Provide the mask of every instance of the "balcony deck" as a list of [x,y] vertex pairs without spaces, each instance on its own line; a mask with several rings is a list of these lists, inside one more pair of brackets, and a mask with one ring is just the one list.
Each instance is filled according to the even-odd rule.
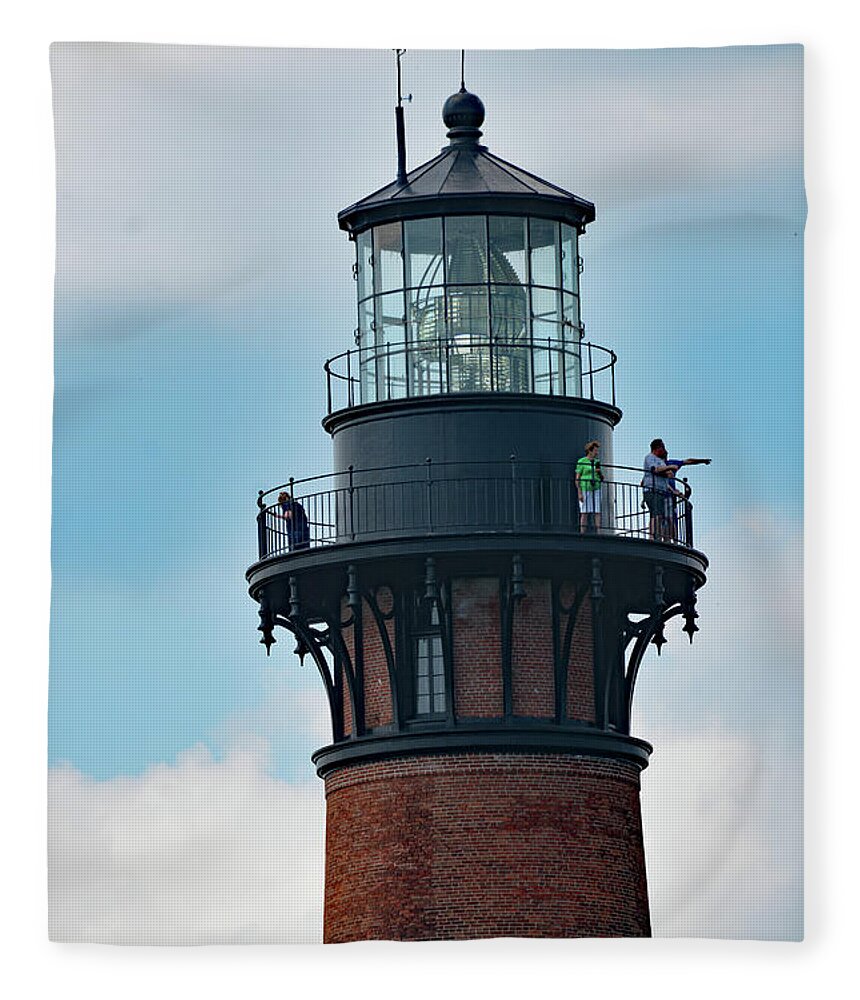
[[[622,466],[603,466],[599,520],[584,512],[577,495],[573,468],[565,462],[553,465],[524,461],[512,456],[508,463],[488,462],[466,467],[461,463],[426,463],[339,472],[286,483],[258,495],[258,557],[263,560],[360,543],[416,537],[491,536],[599,537],[657,542],[677,548],[694,550],[692,491],[685,480],[676,480],[677,495],[668,498],[642,485],[642,471]],[[284,507],[277,498],[285,492],[293,499]]]

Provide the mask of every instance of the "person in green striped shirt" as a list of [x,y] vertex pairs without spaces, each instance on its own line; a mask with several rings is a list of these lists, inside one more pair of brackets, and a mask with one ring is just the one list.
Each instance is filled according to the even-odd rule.
[[576,464],[576,491],[579,498],[579,530],[583,532],[588,531],[588,521],[589,517],[593,519],[595,531],[600,531],[600,488],[603,481],[603,473],[600,467],[600,441],[589,441],[585,448],[585,453]]
[[585,445],[585,455],[577,461],[575,469],[575,479],[580,509],[580,531],[587,532],[589,516],[593,519],[594,529],[599,532],[601,524],[601,486],[603,478],[599,456],[600,443],[595,439]]

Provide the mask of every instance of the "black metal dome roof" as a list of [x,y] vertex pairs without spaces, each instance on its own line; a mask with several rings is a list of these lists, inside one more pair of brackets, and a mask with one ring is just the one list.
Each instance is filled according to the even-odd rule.
[[484,119],[484,107],[479,97],[462,89],[445,102],[443,116],[451,143],[438,155],[407,174],[404,182],[394,181],[341,211],[338,216],[339,227],[353,234],[379,223],[426,216],[479,213],[529,215],[562,220],[581,230],[596,217],[593,204],[494,155],[478,142],[482,134],[479,128]]

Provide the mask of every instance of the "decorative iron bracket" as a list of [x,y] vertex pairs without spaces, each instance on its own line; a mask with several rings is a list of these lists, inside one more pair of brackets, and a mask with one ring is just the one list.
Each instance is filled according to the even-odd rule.
[[696,610],[696,593],[694,587],[690,583],[687,596],[683,604],[683,612],[685,619],[685,623],[683,631],[688,634],[690,643],[692,644],[695,633],[699,631],[696,621],[699,616]]
[[262,590],[260,597],[260,602],[259,613],[260,623],[256,629],[262,633],[260,643],[265,645],[267,656],[270,655],[271,646],[277,642],[273,633],[274,621],[266,591]]
[[[351,736],[360,736],[364,734],[364,724],[363,683],[359,685],[352,659],[342,633],[343,624],[339,614],[328,619],[328,644],[333,656],[335,675],[334,679],[336,692],[342,689],[339,679],[340,672],[345,678],[353,722]],[[355,622],[353,617],[346,623],[347,627]]]
[[648,618],[636,624],[636,641],[628,658],[624,678],[625,710],[625,723],[627,731],[629,731],[635,685],[642,660],[649,644],[655,640],[655,636],[662,635],[665,624],[672,618],[682,613],[682,608],[679,603],[668,607],[657,607]]
[[332,728],[332,740],[336,742],[343,739],[343,727],[335,695],[335,680],[323,650],[330,645],[330,629],[320,633],[311,628],[309,623],[299,615],[287,618],[280,616],[275,616],[275,623],[286,628],[295,635],[299,643],[312,657],[324,684],[328,703]]
[[[379,606],[378,595],[383,586],[376,586],[364,594],[364,599],[372,614],[377,627],[385,658],[388,673],[390,701],[392,710],[392,719],[395,729],[401,730],[400,700],[399,695],[397,673],[394,652],[386,623],[395,619],[396,600],[392,599],[392,609],[388,612],[383,612]],[[383,588],[391,592],[394,599],[394,589],[388,586]]]
[[512,558],[511,576],[500,579],[500,599],[499,603],[500,613],[502,674],[503,688],[503,711],[506,718],[513,717],[513,689],[512,674],[514,613],[516,606],[526,595],[524,583],[524,573],[522,557],[516,553]]
[[[569,605],[565,605],[560,596],[561,584],[553,580],[552,587],[552,621],[556,700],[555,711],[556,724],[563,722],[567,716],[567,695],[569,676],[569,666],[573,635],[580,609],[588,591],[587,585],[575,589],[573,599]],[[561,621],[563,617],[566,617],[563,636]]]

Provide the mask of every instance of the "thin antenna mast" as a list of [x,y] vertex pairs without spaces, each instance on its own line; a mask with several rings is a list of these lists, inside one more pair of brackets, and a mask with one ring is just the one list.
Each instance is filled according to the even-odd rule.
[[397,154],[397,171],[396,184],[401,185],[406,185],[406,147],[404,113],[402,104],[403,100],[412,101],[412,94],[407,95],[404,99],[401,89],[401,58],[407,49],[394,49],[396,56],[397,84],[397,103],[395,109]]
[[464,72],[465,50],[461,48],[461,86],[460,91],[465,93]]

